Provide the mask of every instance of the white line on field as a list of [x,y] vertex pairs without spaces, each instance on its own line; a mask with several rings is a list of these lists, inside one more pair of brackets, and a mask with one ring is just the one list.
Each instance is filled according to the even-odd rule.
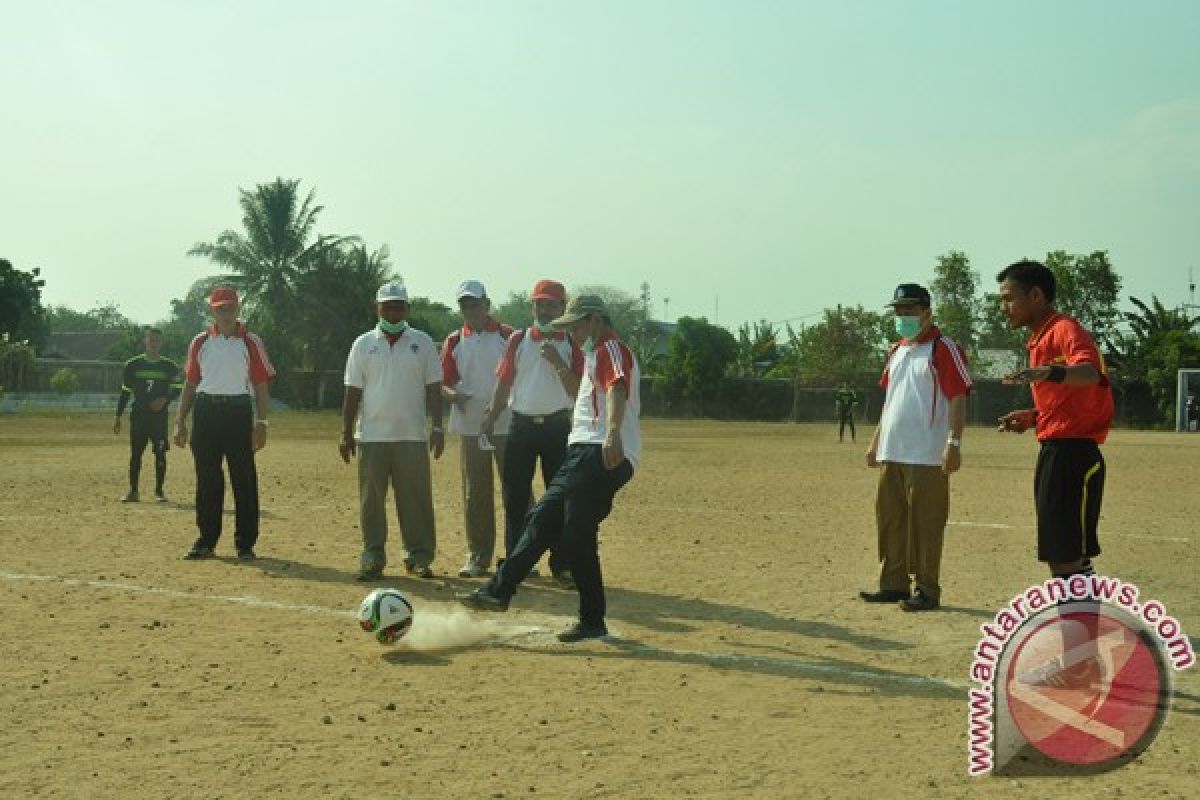
[[[613,636],[608,642],[615,650],[666,660],[706,664],[715,667],[731,667],[746,666],[790,672],[812,678],[816,676],[846,677],[877,684],[893,684],[937,688],[965,692],[968,684],[928,676],[850,669],[827,662],[727,653],[681,650],[622,640]],[[215,601],[251,607],[350,618],[355,617],[355,612],[309,604],[293,604],[240,595],[217,595],[110,581],[24,573],[16,573],[0,570],[0,579],[15,582],[53,583],[105,590],[205,601]],[[514,626],[504,630],[499,628],[490,640],[490,644],[531,651],[560,650],[564,647],[554,639],[546,628],[538,626]]]
[[[0,515],[0,522],[59,519],[63,514],[69,514],[73,517],[84,516],[124,516],[130,514],[151,514],[165,512],[189,512],[193,509],[167,505],[150,509],[126,508],[60,511],[54,514]],[[642,506],[646,510],[674,513],[711,514],[759,514],[770,517],[786,517],[795,518],[806,516],[800,512],[756,509],[744,510],[723,508],[693,507]],[[1136,534],[1105,531],[1103,537],[1111,537],[1185,544],[1190,543],[1190,538],[1144,534]],[[1034,526],[998,523],[959,521],[949,521],[948,526],[1002,530],[1032,530]],[[304,512],[336,509],[334,505],[262,506],[263,512],[296,511]]]

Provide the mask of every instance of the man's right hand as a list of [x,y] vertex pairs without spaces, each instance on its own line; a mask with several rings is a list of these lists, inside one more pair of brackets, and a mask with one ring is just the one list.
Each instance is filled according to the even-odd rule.
[[174,439],[174,443],[179,447],[183,447],[187,445],[188,437],[188,430],[186,424],[181,420],[176,426]]
[[348,464],[356,453],[356,447],[354,438],[343,434],[339,442],[338,447],[340,455],[343,461]]
[[115,419],[113,426],[113,434],[120,434],[121,425],[121,421],[119,417]]
[[998,430],[1001,432],[1012,432],[1020,434],[1032,427],[1036,424],[1036,412],[1027,409],[1014,411],[1008,413],[998,419]]

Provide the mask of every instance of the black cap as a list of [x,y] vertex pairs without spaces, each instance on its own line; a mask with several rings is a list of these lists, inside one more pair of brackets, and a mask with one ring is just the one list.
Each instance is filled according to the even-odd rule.
[[916,283],[906,283],[898,286],[895,291],[892,300],[886,304],[890,306],[919,304],[927,307],[931,305],[931,296],[927,289]]

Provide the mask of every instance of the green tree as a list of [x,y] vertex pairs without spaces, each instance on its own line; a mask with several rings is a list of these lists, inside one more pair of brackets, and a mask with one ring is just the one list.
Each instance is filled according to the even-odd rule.
[[881,371],[889,340],[895,335],[892,331],[891,314],[869,311],[860,306],[845,308],[840,307],[836,309],[826,309],[820,321],[793,334],[792,348],[795,354],[798,381],[815,385],[832,386],[844,381],[852,381],[864,372]]
[[771,371],[780,359],[780,349],[777,342],[778,332],[774,325],[763,320],[752,324],[743,324],[738,331],[738,350],[737,365],[739,374],[746,376],[762,376]]
[[607,285],[584,285],[570,289],[569,296],[575,296],[588,294],[601,296],[608,311],[608,315],[621,338],[634,353],[641,365],[646,365],[653,360],[653,345],[658,334],[658,327],[650,324],[646,305],[641,297],[636,297],[622,290]]
[[1192,317],[1185,310],[1165,308],[1155,295],[1149,305],[1135,297],[1130,297],[1130,302],[1137,308],[1137,312],[1125,312],[1124,317],[1130,328],[1129,334],[1116,334],[1115,341],[1121,373],[1125,379],[1145,382],[1149,387],[1162,423],[1171,423],[1175,419],[1176,407],[1177,373],[1180,368],[1200,368],[1200,317]]
[[676,329],[668,344],[668,353],[664,368],[664,379],[668,389],[687,400],[698,414],[704,414],[704,399],[719,394],[722,380],[736,360],[738,349],[736,339],[726,329],[709,323],[703,318],[682,317],[678,321]]
[[978,296],[979,276],[971,267],[967,255],[961,251],[951,251],[938,257],[935,267],[935,277],[930,286],[936,319],[941,330],[961,345],[969,353],[974,354],[977,346],[976,324],[982,313],[982,304]]
[[78,392],[80,387],[81,383],[78,373],[70,367],[63,367],[55,372],[51,377],[49,382],[52,388],[57,394],[64,395],[69,395]]
[[1106,251],[1095,251],[1087,255],[1072,254],[1058,250],[1048,253],[1045,262],[1055,275],[1057,292],[1055,304],[1057,309],[1076,318],[1095,338],[1103,346],[1110,345],[1123,316],[1118,307],[1122,279],[1113,268]]
[[515,328],[523,328],[531,324],[533,318],[531,293],[527,291],[521,292],[511,292],[506,300],[502,303],[498,303],[493,299],[492,315],[498,321],[509,325]]
[[15,268],[7,259],[0,259],[0,334],[6,334],[14,341],[27,341],[38,347],[45,341],[44,310],[41,301],[41,291],[45,284],[40,275],[40,269],[34,268],[28,272]]
[[0,396],[6,391],[19,391],[25,389],[34,371],[36,364],[35,352],[29,343],[12,339],[10,333],[0,333]]
[[294,320],[300,308],[299,291],[302,276],[332,259],[329,250],[340,251],[359,242],[356,236],[320,235],[315,234],[316,219],[324,208],[314,203],[315,190],[310,191],[301,202],[298,192],[299,181],[277,178],[272,183],[258,184],[253,192],[239,189],[239,204],[242,210],[243,231],[225,230],[212,243],[198,242],[188,251],[189,255],[205,257],[234,274],[214,277],[214,282],[225,282],[239,290],[245,317],[252,322],[269,343],[278,362],[295,364],[304,349],[295,335]]
[[410,325],[429,334],[436,344],[441,342],[453,331],[462,325],[462,319],[459,311],[439,302],[421,297],[410,298],[410,306],[408,321]]
[[48,332],[55,333],[66,332],[70,333],[124,330],[137,327],[136,323],[122,313],[115,304],[96,305],[85,313],[62,305],[49,306],[46,310],[46,325]]

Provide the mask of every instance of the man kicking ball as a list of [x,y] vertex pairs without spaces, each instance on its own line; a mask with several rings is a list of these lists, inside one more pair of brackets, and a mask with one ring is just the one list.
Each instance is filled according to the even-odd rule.
[[566,460],[526,520],[519,540],[485,588],[457,595],[463,604],[475,610],[506,611],[516,589],[550,546],[560,542],[580,595],[578,622],[558,636],[559,641],[574,642],[607,636],[605,621],[606,606],[598,548],[598,526],[609,514],[615,494],[631,479],[640,455],[639,396],[639,369],[633,353],[619,339],[600,296],[582,295],[572,298],[564,314],[550,323],[557,329],[566,330],[584,352],[584,370],[575,404]]

